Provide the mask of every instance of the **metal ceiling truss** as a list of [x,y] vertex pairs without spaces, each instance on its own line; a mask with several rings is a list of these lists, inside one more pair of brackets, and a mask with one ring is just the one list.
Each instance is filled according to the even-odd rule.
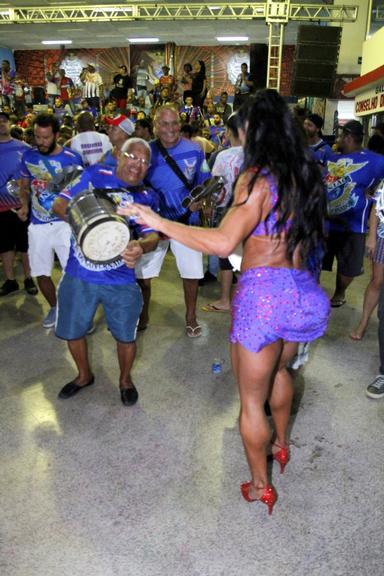
[[0,24],[68,23],[73,22],[102,22],[109,21],[114,22],[166,20],[265,20],[269,27],[269,41],[267,87],[279,90],[280,86],[280,77],[284,36],[284,29],[289,21],[314,22],[353,22],[357,19],[358,11],[358,5],[305,4],[293,3],[289,0],[267,0],[263,2],[242,3],[238,2],[221,2],[211,6],[194,3],[172,4],[165,2],[139,5],[135,4],[104,5],[84,6],[79,5],[56,7],[18,7],[0,11]]
[[290,20],[301,21],[313,21],[352,22],[356,20],[358,7],[354,5],[339,6],[319,4],[291,4],[290,2],[267,0],[267,2],[237,3],[224,2],[209,6],[196,3],[172,4],[165,2],[139,5],[135,4],[99,5],[88,6],[80,5],[49,7],[20,7],[0,10],[0,24],[62,23],[91,21],[95,22],[114,21],[151,20],[166,20],[235,19],[239,20],[260,19],[268,20],[272,17],[276,22],[276,16],[280,11],[286,22]]

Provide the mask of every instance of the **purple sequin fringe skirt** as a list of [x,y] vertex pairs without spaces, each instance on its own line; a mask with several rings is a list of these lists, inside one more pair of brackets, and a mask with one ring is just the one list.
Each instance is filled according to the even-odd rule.
[[232,322],[230,338],[231,343],[239,343],[248,350],[257,352],[267,345],[279,339],[291,342],[307,342],[316,339],[324,334],[326,330],[330,311],[329,299],[313,277],[307,271],[285,268],[260,267],[247,270],[241,275],[232,304]]

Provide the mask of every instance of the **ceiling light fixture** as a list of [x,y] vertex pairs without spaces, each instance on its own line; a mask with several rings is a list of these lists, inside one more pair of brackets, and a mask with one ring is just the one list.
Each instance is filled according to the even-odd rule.
[[55,44],[59,45],[72,44],[72,40],[47,40],[40,42],[45,45],[55,45]]
[[127,40],[131,43],[156,43],[160,41],[160,39],[158,38],[153,37],[149,37],[147,38],[128,38]]
[[217,41],[222,42],[230,41],[233,42],[248,41],[250,37],[246,36],[217,36],[216,39]]

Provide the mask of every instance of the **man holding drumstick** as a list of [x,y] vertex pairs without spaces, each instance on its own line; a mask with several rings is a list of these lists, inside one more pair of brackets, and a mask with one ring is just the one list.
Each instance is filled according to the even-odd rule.
[[[99,304],[102,304],[109,329],[117,343],[117,353],[120,370],[119,384],[121,401],[126,407],[137,403],[138,394],[130,375],[136,352],[136,329],[142,306],[142,298],[140,289],[136,282],[134,267],[143,254],[155,249],[158,242],[158,234],[149,227],[136,224],[134,219],[130,218],[129,223],[133,231],[135,239],[131,240],[121,255],[115,261],[107,263],[95,263],[86,259],[77,243],[72,239],[70,255],[58,293],[58,314],[55,334],[60,338],[67,340],[68,347],[78,371],[78,375],[61,389],[58,398],[69,399],[85,387],[94,383],[95,378],[88,359],[86,333],[92,325],[94,315]],[[54,205],[54,213],[66,220],[66,212],[69,201],[82,191],[95,189],[104,189],[107,196],[117,205],[132,201],[152,207],[156,211],[158,207],[158,197],[152,189],[141,185],[150,164],[151,152],[148,143],[141,139],[133,138],[126,142],[119,153],[117,167],[112,168],[96,164],[85,170],[78,179],[60,193]]]

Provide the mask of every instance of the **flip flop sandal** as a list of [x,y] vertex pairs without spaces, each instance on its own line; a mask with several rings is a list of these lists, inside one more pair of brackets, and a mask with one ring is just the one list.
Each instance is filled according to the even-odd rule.
[[197,327],[188,326],[190,325],[186,326],[186,335],[190,338],[196,338],[201,336],[202,334],[202,329],[200,325],[195,326]]
[[342,306],[346,303],[346,299],[334,299],[336,300],[331,300],[331,307],[333,308],[337,308]]
[[201,307],[201,310],[205,312],[210,312],[223,313],[230,312],[230,310],[229,309],[225,309],[219,308],[213,304],[209,303]]

